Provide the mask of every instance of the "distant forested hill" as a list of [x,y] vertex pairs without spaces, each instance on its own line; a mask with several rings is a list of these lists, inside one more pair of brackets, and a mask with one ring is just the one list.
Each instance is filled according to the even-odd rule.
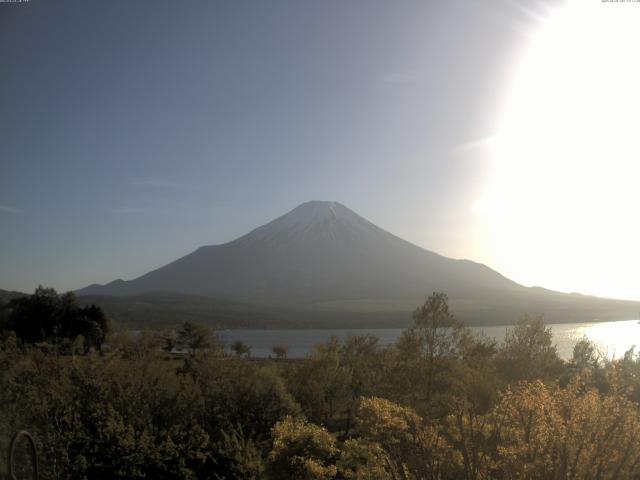
[[20,292],[13,291],[9,291],[0,289],[0,303],[5,302],[3,303],[8,303],[11,299],[27,296],[28,294]]
[[[245,303],[203,296],[166,292],[149,292],[142,294],[125,296],[83,295],[77,297],[80,305],[96,304],[102,308],[109,317],[120,324],[134,329],[171,327],[185,321],[195,321],[226,329],[329,328],[404,328],[410,324],[412,311],[425,300],[420,298],[402,300],[368,299],[306,303],[291,305]],[[524,314],[543,315],[548,323],[561,323],[591,321],[608,321],[637,318],[637,302],[627,302],[573,294],[566,294],[533,288],[514,295],[508,299],[491,297],[479,298],[472,302],[451,298],[451,309],[455,316],[469,325],[486,325],[513,324]],[[0,305],[27,293],[0,290]],[[498,303],[499,308],[493,308]]]
[[143,294],[128,296],[103,296],[97,295],[79,296],[80,304],[95,304],[101,307],[109,317],[121,324],[134,328],[162,328],[186,321],[195,321],[208,324],[218,328],[245,328],[250,329],[273,328],[349,328],[406,327],[411,321],[410,313],[403,311],[388,311],[348,310],[340,309],[262,305],[256,305],[181,293],[152,292]]
[[[201,296],[162,292],[153,292],[144,294],[128,296],[79,296],[80,304],[96,303],[116,322],[135,328],[161,328],[185,321],[198,321],[220,328],[274,329],[279,328],[405,328],[410,324],[412,311],[425,299],[397,301],[364,300],[292,305],[261,305],[236,302]],[[499,309],[490,308],[497,301],[494,297],[485,299],[487,307],[483,308],[483,299],[470,303],[451,300],[451,310],[455,316],[469,325],[507,325],[516,323],[524,314],[541,315],[550,323],[562,323],[592,321],[609,321],[635,318],[635,302],[627,302],[628,315],[621,314],[621,307],[625,302],[578,295],[543,292],[536,299],[534,289],[527,295],[517,296],[509,302],[502,302]]]

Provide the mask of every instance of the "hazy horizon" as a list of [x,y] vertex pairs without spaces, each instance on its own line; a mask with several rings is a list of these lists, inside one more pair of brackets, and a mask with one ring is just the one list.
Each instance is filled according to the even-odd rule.
[[203,246],[228,242],[310,200],[337,200],[388,232],[441,255],[478,261],[521,284],[613,298],[640,299],[634,278],[640,263],[635,244],[640,232],[635,216],[638,143],[633,115],[640,106],[640,70],[631,63],[640,6],[597,1],[573,2],[496,0],[481,2],[320,2],[304,5],[291,1],[184,5],[176,2],[85,3],[77,1],[31,2],[0,4],[0,58],[5,68],[0,79],[0,159],[0,289],[30,291],[40,283],[64,291],[120,278],[132,279]]

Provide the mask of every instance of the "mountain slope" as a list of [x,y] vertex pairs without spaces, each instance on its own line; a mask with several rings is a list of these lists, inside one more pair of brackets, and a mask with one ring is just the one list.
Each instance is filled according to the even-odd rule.
[[282,303],[365,298],[415,298],[437,289],[455,294],[487,289],[519,289],[523,288],[483,265],[464,260],[452,260],[415,246],[377,227],[339,203],[331,202],[307,202],[287,214],[227,244],[202,247],[180,259],[131,281],[118,280],[104,286],[93,285],[77,292],[83,294],[129,295],[153,291],[170,291],[265,303]]
[[309,202],[229,243],[202,247],[184,257],[130,281],[117,280],[104,286],[92,285],[76,292],[80,295],[130,296],[153,292],[155,296],[172,293],[222,299],[249,304],[293,309],[300,322],[313,314],[331,316],[381,316],[389,319],[408,318],[409,312],[434,291],[447,292],[457,316],[470,323],[511,323],[524,313],[544,313],[548,321],[586,321],[596,318],[609,320],[634,318],[640,309],[640,303],[611,300],[523,287],[485,266],[468,260],[453,260],[416,246],[381,229],[338,202]]

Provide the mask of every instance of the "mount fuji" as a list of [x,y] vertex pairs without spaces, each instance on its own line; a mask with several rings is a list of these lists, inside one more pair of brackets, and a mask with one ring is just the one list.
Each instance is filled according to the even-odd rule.
[[632,318],[640,309],[639,302],[613,300],[525,287],[510,280],[485,265],[467,260],[451,259],[419,247],[383,230],[338,202],[311,201],[298,206],[286,214],[228,243],[202,247],[183,257],[133,280],[117,280],[105,285],[92,285],[75,292],[82,296],[126,296],[180,294],[214,298],[246,304],[295,308],[298,313],[308,311],[363,315],[384,312],[390,318],[404,317],[433,291],[448,293],[455,315],[470,323],[513,323],[522,313],[544,313],[547,321],[589,321],[595,318],[606,320]]

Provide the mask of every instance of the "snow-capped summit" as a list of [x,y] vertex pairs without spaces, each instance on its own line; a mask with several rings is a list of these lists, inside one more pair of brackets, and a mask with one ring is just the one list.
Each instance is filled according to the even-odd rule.
[[300,205],[284,215],[250,232],[236,241],[243,243],[268,242],[280,242],[284,244],[288,244],[293,241],[326,240],[338,241],[341,237],[345,237],[354,239],[367,234],[374,234],[378,235],[386,233],[342,204],[334,201],[309,201]]

